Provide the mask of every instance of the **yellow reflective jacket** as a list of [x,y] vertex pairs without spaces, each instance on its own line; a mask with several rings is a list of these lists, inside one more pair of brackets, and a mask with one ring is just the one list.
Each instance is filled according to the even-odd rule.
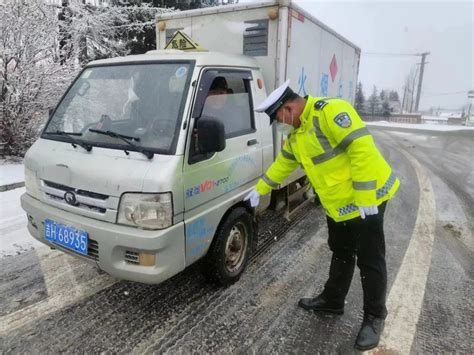
[[304,170],[310,182],[318,195],[327,214],[337,222],[351,219],[360,216],[358,206],[364,207],[378,205],[392,197],[396,192],[400,184],[398,179],[375,145],[373,138],[363,122],[351,104],[341,99],[329,99],[317,98],[308,96],[304,110],[300,118],[301,124],[286,140],[282,150],[264,175],[258,182],[256,188],[261,195],[265,195],[278,186],[300,165]]

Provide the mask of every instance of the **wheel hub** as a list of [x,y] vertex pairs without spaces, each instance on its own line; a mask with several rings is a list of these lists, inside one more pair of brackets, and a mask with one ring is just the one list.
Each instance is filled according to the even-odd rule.
[[226,259],[226,266],[229,272],[233,272],[239,268],[240,268],[245,258],[247,238],[247,232],[245,228],[242,224],[237,224],[231,229],[226,245],[225,255]]

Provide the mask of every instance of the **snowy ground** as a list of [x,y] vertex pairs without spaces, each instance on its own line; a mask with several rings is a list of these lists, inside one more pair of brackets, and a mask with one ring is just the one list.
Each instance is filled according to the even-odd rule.
[[432,124],[417,124],[403,123],[399,123],[384,121],[375,121],[373,122],[366,122],[366,126],[377,127],[386,127],[406,129],[435,131],[440,132],[454,131],[465,130],[472,130],[474,133],[474,127],[470,127],[459,125],[454,125]]
[[43,245],[31,237],[27,229],[27,220],[25,212],[22,209],[20,205],[20,196],[25,192],[25,188],[20,188],[0,193],[0,259],[7,256],[18,255],[26,251],[35,247]]
[[[244,275],[236,284],[223,289],[207,283],[199,271],[199,265],[193,266],[160,285],[150,285],[116,280],[80,259],[45,246],[29,250],[10,248],[17,255],[0,257],[0,353],[93,353],[139,353],[312,354],[317,353],[360,354],[352,349],[363,315],[363,302],[359,271],[355,272],[342,316],[334,316],[305,311],[296,306],[300,297],[312,297],[323,289],[332,256],[327,245],[327,230],[324,212],[320,206],[307,206],[289,222],[270,210],[260,219],[257,249]],[[471,164],[474,140],[462,133],[432,134],[423,131],[397,132],[374,128],[373,136],[403,184],[384,216],[388,275],[387,294],[389,313],[382,336],[382,346],[371,353],[398,354],[472,354],[473,304],[472,250],[467,242],[472,241],[473,170]],[[5,235],[9,240],[26,238],[25,222],[16,218],[23,215],[18,200],[24,188],[0,193],[1,202],[0,241]]]
[[23,182],[24,180],[24,168],[22,162],[17,162],[17,163],[5,160],[0,158],[0,186]]
[[[41,244],[29,235],[26,227],[27,223],[25,212],[21,209],[20,202],[20,196],[25,192],[25,188],[19,188],[8,191],[0,192],[0,258],[7,256],[18,255],[32,248]],[[11,160],[0,159],[0,186],[24,182],[24,167],[20,160],[18,163]]]

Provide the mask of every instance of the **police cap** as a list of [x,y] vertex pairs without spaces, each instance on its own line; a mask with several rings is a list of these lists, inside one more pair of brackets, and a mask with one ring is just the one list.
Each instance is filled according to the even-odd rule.
[[269,94],[269,96],[254,110],[257,112],[265,112],[270,118],[270,125],[276,118],[276,114],[279,108],[287,101],[295,96],[294,92],[289,86],[290,80],[287,80],[286,82]]

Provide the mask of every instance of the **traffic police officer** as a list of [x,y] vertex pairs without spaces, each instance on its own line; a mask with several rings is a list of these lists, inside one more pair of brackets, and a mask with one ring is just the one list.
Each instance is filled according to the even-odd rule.
[[352,105],[343,100],[308,96],[304,98],[292,92],[288,80],[268,96],[255,111],[268,113],[271,123],[276,120],[277,129],[288,136],[283,147],[274,162],[258,182],[254,190],[246,198],[254,208],[259,202],[259,197],[278,187],[298,166],[302,167],[325,209],[329,234],[328,243],[333,254],[328,279],[321,294],[314,298],[303,298],[298,302],[303,309],[341,314],[344,310],[344,301],[349,289],[356,261],[360,271],[364,297],[364,319],[354,346],[361,351],[377,347],[387,313],[385,302],[386,298],[387,275],[385,259],[385,245],[383,227],[383,217],[387,201],[394,195],[400,184],[398,179],[377,148],[370,133]]

